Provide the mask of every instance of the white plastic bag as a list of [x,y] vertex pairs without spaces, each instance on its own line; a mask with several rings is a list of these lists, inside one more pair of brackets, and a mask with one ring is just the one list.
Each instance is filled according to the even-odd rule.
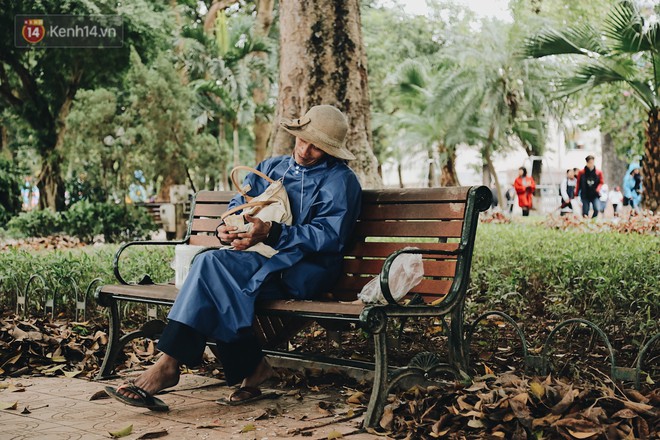
[[173,268],[175,269],[175,285],[178,289],[182,286],[188,274],[193,258],[201,251],[206,248],[204,246],[186,245],[175,245],[175,256]]
[[[389,279],[389,287],[394,300],[398,302],[402,298],[414,287],[420,283],[423,278],[424,272],[421,254],[416,254],[404,253],[397,256],[390,268]],[[366,284],[358,295],[358,299],[362,300],[365,304],[372,304],[377,303],[384,304],[388,304],[382,293],[380,285],[380,277],[376,276]]]

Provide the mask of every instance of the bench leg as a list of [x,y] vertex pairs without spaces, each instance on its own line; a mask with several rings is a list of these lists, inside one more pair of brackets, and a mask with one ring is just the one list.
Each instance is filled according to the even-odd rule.
[[112,377],[112,373],[114,369],[114,365],[118,351],[119,346],[120,322],[118,306],[117,301],[111,300],[109,306],[110,312],[110,316],[108,342],[105,355],[98,375],[96,376],[96,380],[104,379]]
[[378,424],[382,415],[389,388],[388,381],[388,369],[386,343],[386,332],[382,332],[374,334],[375,352],[375,370],[373,387],[370,399],[363,423],[363,427],[372,427]]
[[165,327],[165,323],[160,320],[151,320],[142,325],[140,329],[120,337],[120,322],[117,302],[114,300],[110,306],[111,314],[111,320],[109,334],[109,340],[104,359],[100,370],[95,380],[111,378],[115,376],[113,373],[118,354],[122,351],[126,344],[134,339],[144,337],[154,339],[162,333]]
[[450,365],[458,371],[467,373],[467,362],[463,323],[464,316],[463,303],[459,303],[451,313],[450,332],[448,336],[448,353]]

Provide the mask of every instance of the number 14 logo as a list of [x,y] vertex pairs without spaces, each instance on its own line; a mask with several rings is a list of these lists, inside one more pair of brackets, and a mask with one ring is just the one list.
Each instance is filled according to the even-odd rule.
[[22,28],[22,35],[25,41],[29,43],[34,44],[39,43],[43,39],[45,34],[45,30],[42,19],[26,19]]

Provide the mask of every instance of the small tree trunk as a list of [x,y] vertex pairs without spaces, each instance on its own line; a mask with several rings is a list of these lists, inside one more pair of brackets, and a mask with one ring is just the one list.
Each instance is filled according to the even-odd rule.
[[660,207],[660,121],[658,117],[659,108],[654,108],[649,112],[646,130],[645,154],[642,164],[643,201],[645,208],[657,213]]
[[427,159],[428,166],[427,181],[427,185],[430,189],[431,188],[435,186],[436,179],[435,174],[435,165],[432,152],[429,149]]
[[[503,194],[495,168],[489,151],[488,149],[484,157],[490,174],[495,184],[495,188],[498,196],[499,205],[503,210],[505,207],[505,203],[503,199]],[[490,183],[488,185],[490,188]]]
[[[61,175],[61,166],[64,160],[61,153],[63,146],[66,129],[66,119],[71,109],[78,85],[82,77],[83,71],[79,70],[75,74],[64,99],[59,109],[55,123],[55,128],[56,132],[50,132],[45,141],[49,143],[43,150],[42,159],[42,168],[37,183],[40,193],[39,208],[42,209],[48,208],[54,211],[61,211],[65,209],[65,192],[64,181]],[[50,139],[55,142],[50,143]]]
[[398,161],[397,164],[397,173],[399,184],[399,188],[404,188],[404,186],[402,176],[402,165],[400,161]]
[[271,141],[273,155],[290,154],[294,143],[293,137],[279,127],[278,121],[282,118],[298,118],[314,105],[323,104],[335,105],[347,115],[349,122],[346,146],[357,158],[349,164],[359,177],[364,187],[379,187],[382,183],[377,171],[377,161],[372,149],[370,110],[368,88],[366,58],[361,32],[360,0],[318,0],[314,2],[303,0],[280,0],[280,60],[279,93]]
[[437,148],[439,148],[439,152],[441,156],[445,155],[446,159],[441,170],[440,187],[448,187],[459,186],[459,183],[455,167],[456,159],[456,152],[455,148],[448,148],[441,145]]
[[42,167],[37,182],[37,186],[39,190],[39,209],[50,209],[53,211],[61,211],[65,209],[65,194],[64,182],[61,176],[61,167],[62,159],[58,151],[52,151],[48,156],[44,157]]
[[237,121],[232,121],[233,137],[233,166],[235,167],[240,165],[239,137],[238,125]]

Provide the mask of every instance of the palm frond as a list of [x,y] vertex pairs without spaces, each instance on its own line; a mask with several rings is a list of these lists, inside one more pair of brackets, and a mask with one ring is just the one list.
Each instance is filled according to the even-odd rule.
[[586,55],[607,55],[607,48],[603,43],[600,35],[594,28],[588,25],[578,28],[569,28],[564,31],[552,29],[547,29],[528,39],[524,43],[522,51],[525,56],[535,58],[539,58],[551,55],[573,54]]
[[635,4],[630,1],[626,0],[619,3],[613,7],[606,20],[604,26],[604,33],[611,41],[611,46],[615,51],[627,53],[634,53],[651,49],[650,41],[648,40],[644,20]]
[[579,91],[598,86],[603,84],[623,82],[629,84],[633,89],[637,98],[648,108],[655,106],[656,99],[654,94],[648,84],[634,79],[631,65],[620,60],[604,59],[597,62],[591,62],[583,64],[579,67],[574,74],[559,81],[558,89],[561,97],[573,94]]
[[422,63],[416,60],[408,60],[401,65],[394,74],[392,81],[398,88],[400,93],[409,96],[415,96],[423,94],[423,90],[428,84],[428,76],[427,67]]

